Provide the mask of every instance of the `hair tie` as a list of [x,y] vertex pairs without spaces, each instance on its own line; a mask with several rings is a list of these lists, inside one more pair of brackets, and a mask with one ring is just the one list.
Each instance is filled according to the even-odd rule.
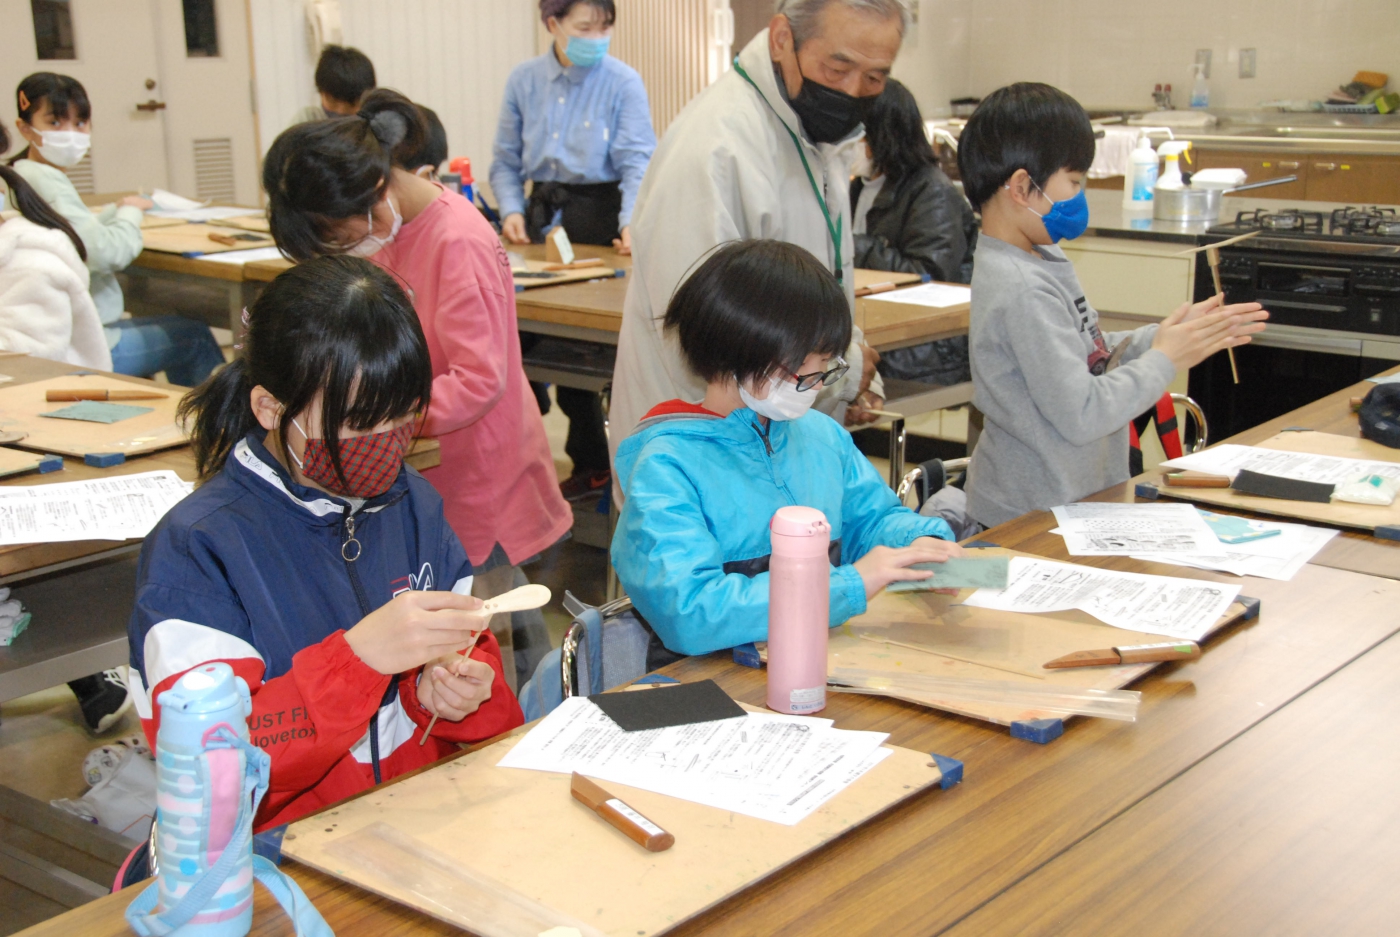
[[392,149],[404,140],[408,132],[408,121],[402,114],[389,110],[385,110],[377,113],[369,119],[369,125],[376,138],[387,148]]

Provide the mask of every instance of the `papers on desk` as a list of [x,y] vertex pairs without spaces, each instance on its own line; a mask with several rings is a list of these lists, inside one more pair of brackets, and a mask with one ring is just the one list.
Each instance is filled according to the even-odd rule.
[[210,206],[206,203],[186,198],[174,193],[158,188],[151,194],[151,200],[155,203],[155,207],[147,212],[148,216],[179,219],[188,222],[207,222],[227,218],[244,216],[258,213],[258,209],[254,208],[233,206]]
[[1367,380],[1373,383],[1379,384],[1396,383],[1400,383],[1400,373],[1390,375],[1369,377]]
[[1222,444],[1196,453],[1162,463],[1165,468],[1189,470],[1233,478],[1241,469],[1295,480],[1337,485],[1363,475],[1373,474],[1400,479],[1400,462],[1382,462],[1277,450],[1231,444]]
[[971,287],[938,283],[926,283],[918,286],[870,295],[863,298],[872,302],[890,302],[940,308],[946,308],[971,303]]
[[229,251],[200,255],[198,259],[211,262],[237,264],[282,259],[280,249],[274,246],[241,250]]
[[570,697],[546,717],[500,760],[499,767],[567,773],[575,771],[592,778],[618,783],[786,825],[796,824],[889,755],[884,733],[837,730],[831,720],[755,712],[738,718],[647,731],[625,732],[586,697]]
[[1119,572],[1018,556],[1011,559],[1010,580],[1006,589],[979,589],[962,603],[968,606],[1024,613],[1042,613],[1079,609],[1114,627],[1192,640],[1203,638],[1231,605],[1241,588],[1206,581]]
[[193,490],[193,485],[182,481],[172,470],[151,472],[74,482],[35,486],[0,487],[0,546],[47,542],[90,540],[122,540],[146,536],[166,512]]
[[1258,527],[1278,530],[1278,535],[1234,544],[1221,544],[1207,554],[1134,554],[1134,558],[1174,565],[1222,571],[1238,575],[1288,581],[1332,539],[1340,533],[1337,529],[1287,523],[1253,522]]
[[1137,553],[1199,554],[1216,552],[1221,544],[1194,506],[1187,504],[1139,504],[1090,502],[1054,507],[1053,512],[1059,525],[1057,532],[1064,537],[1068,552],[1074,556],[1113,555],[1131,555]]

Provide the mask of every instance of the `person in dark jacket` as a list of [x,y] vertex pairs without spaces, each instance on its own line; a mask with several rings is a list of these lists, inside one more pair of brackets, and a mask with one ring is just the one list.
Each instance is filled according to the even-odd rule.
[[[893,78],[872,106],[866,121],[865,158],[857,157],[851,189],[855,267],[922,274],[936,281],[970,283],[978,223],[972,207],[939,167],[926,135],[924,122],[911,91]],[[886,376],[946,385],[970,380],[966,337],[959,337],[885,353],[878,368]]]
[[473,567],[444,515],[442,497],[402,459],[418,415],[427,411],[433,382],[429,351],[410,301],[391,275],[359,257],[331,256],[309,260],[278,276],[250,309],[244,354],[182,401],[202,485],[164,516],[142,547],[129,632],[131,693],[152,748],[156,745],[160,695],[190,669],[215,661],[227,662],[251,689],[250,740],[272,756],[270,786],[256,819],[256,830],[286,823],[458,750],[456,743],[482,741],[522,724],[523,715],[503,676],[500,652],[479,599],[470,596]]

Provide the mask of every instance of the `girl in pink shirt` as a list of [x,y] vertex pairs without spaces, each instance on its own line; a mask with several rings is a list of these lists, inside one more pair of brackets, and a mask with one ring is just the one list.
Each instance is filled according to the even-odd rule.
[[[402,168],[394,157],[420,150],[427,127],[417,106],[396,92],[381,88],[369,94],[357,115],[296,125],[277,137],[263,165],[272,233],[283,252],[297,261],[323,254],[350,253],[366,257],[397,277],[407,288],[427,338],[434,374],[431,402],[421,433],[441,441],[441,465],[422,473],[443,496],[446,518],[461,540],[476,572],[474,594],[487,599],[527,581],[519,566],[567,535],[573,516],[560,492],[539,409],[523,372],[516,322],[515,293],[508,260],[493,229],[469,201]],[[515,675],[523,683],[550,645],[541,613],[515,613]],[[502,643],[503,656],[511,655],[508,633]]]

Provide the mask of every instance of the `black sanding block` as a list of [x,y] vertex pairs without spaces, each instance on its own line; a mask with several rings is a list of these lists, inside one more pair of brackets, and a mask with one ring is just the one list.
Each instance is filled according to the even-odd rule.
[[1244,494],[1288,500],[1321,503],[1330,503],[1335,486],[1331,484],[1327,484],[1297,480],[1245,470],[1241,470],[1235,477],[1232,487],[1237,491]]

